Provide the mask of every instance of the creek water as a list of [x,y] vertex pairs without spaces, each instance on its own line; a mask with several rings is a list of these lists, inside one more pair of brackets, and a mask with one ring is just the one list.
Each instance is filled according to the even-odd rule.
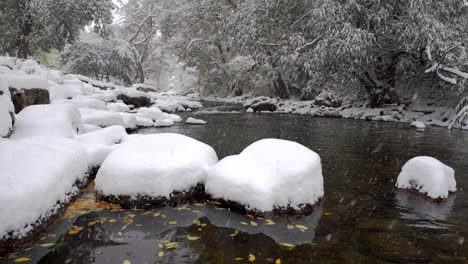
[[[195,116],[209,122],[204,126],[178,125],[170,128],[148,129],[138,132],[144,134],[171,132],[185,134],[213,146],[220,158],[236,154],[253,142],[265,138],[279,138],[298,142],[321,154],[325,184],[325,196],[311,215],[279,216],[265,219],[242,215],[206,202],[175,207],[125,210],[114,205],[96,201],[92,183],[59,219],[54,222],[32,242],[12,248],[0,250],[1,263],[12,263],[21,258],[29,263],[263,263],[467,263],[468,251],[468,197],[468,133],[432,127],[423,132],[412,129],[406,124],[366,122],[352,120],[317,118],[285,115],[243,114],[199,114]],[[443,203],[431,203],[420,196],[395,189],[396,178],[403,164],[410,158],[422,155],[433,156],[455,169],[459,190]]]

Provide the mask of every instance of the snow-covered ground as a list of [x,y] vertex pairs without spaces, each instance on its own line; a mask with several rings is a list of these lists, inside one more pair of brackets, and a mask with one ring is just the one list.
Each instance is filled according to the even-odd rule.
[[403,167],[401,172],[398,178],[396,186],[401,189],[413,189],[433,199],[444,199],[448,197],[451,192],[455,192],[457,190],[454,170],[436,159],[431,157],[416,157],[407,162]]
[[265,139],[252,144],[238,155],[225,158],[211,169],[206,184],[206,191],[214,197],[239,203],[252,210],[265,211],[271,211],[276,208],[283,209],[290,207],[296,209],[301,209],[306,205],[314,205],[324,194],[324,189],[321,162],[319,155],[307,148],[295,142],[275,139]]

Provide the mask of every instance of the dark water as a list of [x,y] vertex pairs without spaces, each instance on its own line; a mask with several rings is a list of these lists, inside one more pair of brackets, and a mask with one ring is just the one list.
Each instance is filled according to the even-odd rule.
[[[269,219],[254,219],[207,204],[191,204],[175,208],[143,210],[124,210],[112,205],[95,202],[91,185],[77,202],[36,241],[13,250],[0,252],[7,264],[21,257],[32,259],[28,263],[252,263],[341,263],[468,263],[468,242],[468,194],[465,190],[468,186],[468,132],[431,128],[424,132],[418,132],[402,124],[373,123],[350,120],[313,118],[287,115],[212,114],[198,116],[210,122],[205,126],[190,126],[182,125],[171,128],[140,131],[146,133],[175,132],[188,135],[213,146],[221,158],[237,153],[250,144],[262,138],[276,138],[292,140],[303,144],[320,154],[322,159],[326,196],[310,216],[280,217]],[[414,195],[396,190],[394,185],[401,167],[408,159],[421,155],[433,156],[455,169],[459,191],[444,203],[434,204]]]

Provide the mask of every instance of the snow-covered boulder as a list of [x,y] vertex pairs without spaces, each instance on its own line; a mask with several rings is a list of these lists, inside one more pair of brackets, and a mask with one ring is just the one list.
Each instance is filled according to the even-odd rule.
[[74,138],[81,125],[81,118],[80,113],[74,104],[52,104],[50,105],[35,105],[27,107],[16,116],[15,127],[14,133],[11,136],[12,139],[20,140],[35,139],[41,138],[42,139],[68,138],[70,139]]
[[8,137],[13,131],[14,120],[15,118],[14,111],[14,107],[12,102],[11,97],[6,80],[0,78],[0,137]]
[[129,130],[134,130],[138,128],[137,123],[137,119],[135,114],[127,113],[120,113],[121,116],[124,122],[124,127]]
[[77,136],[76,140],[82,144],[86,150],[87,154],[89,167],[92,169],[100,166],[109,153],[115,149],[117,145],[125,141],[128,136],[124,127],[120,126],[113,126],[105,128],[96,131]]
[[0,78],[6,80],[8,86],[11,93],[11,98],[15,108],[15,112],[18,113],[22,110],[28,106],[32,105],[43,104],[50,104],[49,87],[48,79],[40,77],[25,75],[1,75]]
[[83,123],[97,126],[102,127],[106,127],[118,125],[124,126],[126,124],[125,123],[120,113],[108,112],[103,110],[91,109],[80,109],[80,111]]
[[148,118],[136,116],[137,122],[137,127],[140,128],[145,128],[152,127],[154,126],[154,122],[150,119]]
[[250,210],[266,212],[276,209],[285,209],[289,207],[299,210],[307,206],[315,204],[324,194],[323,180],[320,156],[313,151],[295,142],[275,139],[266,139],[257,142],[246,148],[241,154],[228,157],[222,160],[210,170],[206,185],[206,191],[215,198],[238,203]]
[[91,98],[75,98],[70,100],[64,99],[56,100],[52,102],[53,104],[64,103],[69,103],[73,104],[79,108],[97,109],[102,110],[106,110],[107,108],[106,103],[103,101]]
[[119,103],[112,103],[107,106],[108,111],[115,112],[130,112],[131,110],[129,106],[121,102],[117,102]]
[[148,118],[156,122],[159,120],[172,120],[173,123],[178,123],[182,122],[182,118],[180,116],[173,114],[169,114],[165,113],[162,111],[157,107],[154,106],[150,108],[143,107],[139,109],[137,114],[138,116]]
[[400,174],[399,174],[396,186],[401,189],[406,189],[415,190],[433,199],[444,199],[448,197],[450,193],[457,191],[456,186],[455,173],[453,169],[434,158],[422,156],[414,158],[409,161],[404,165]]
[[186,124],[199,125],[203,125],[207,124],[207,122],[203,120],[199,119],[196,119],[192,117],[190,117],[186,120]]
[[136,108],[147,107],[151,106],[151,97],[145,93],[144,92],[140,92],[130,88],[120,88],[122,89],[117,89],[113,92],[117,95],[117,99],[122,101],[126,104],[135,106]]
[[209,168],[218,161],[216,153],[210,146],[189,137],[177,134],[158,134],[139,136],[125,142],[108,156],[102,165],[96,177],[96,189],[100,196],[126,197],[136,199],[140,197],[168,198],[175,192],[187,191],[205,181]]
[[63,85],[57,84],[52,84],[50,87],[50,97],[52,101],[62,99],[69,99],[76,98],[85,94],[85,89],[84,84],[80,81],[76,79],[72,79],[74,80],[64,80]]
[[413,127],[417,129],[425,129],[426,127],[426,126],[423,122],[419,121],[415,121],[411,123],[411,127]]
[[158,120],[154,122],[154,127],[170,127],[174,125],[174,122],[170,119],[161,119],[163,120]]
[[75,182],[84,182],[88,167],[84,150],[74,141],[67,139],[62,139],[59,144],[48,145],[2,139],[0,143],[0,205],[0,240],[7,239],[20,239],[27,235],[35,226],[39,225],[56,213],[65,204],[69,202],[71,197],[76,195],[80,192]]

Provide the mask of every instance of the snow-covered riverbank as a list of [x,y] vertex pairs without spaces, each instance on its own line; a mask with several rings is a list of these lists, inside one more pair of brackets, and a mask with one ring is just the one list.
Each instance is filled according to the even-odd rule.
[[[209,96],[202,99],[213,102],[238,104],[242,105],[246,112],[274,113],[300,115],[307,115],[319,117],[354,119],[370,121],[395,122],[411,124],[416,121],[428,126],[448,127],[455,125],[454,127],[468,130],[468,119],[463,111],[465,107],[462,101],[457,107],[457,102],[452,101],[445,104],[436,103],[432,100],[426,99],[415,100],[411,104],[389,105],[379,108],[368,108],[350,101],[345,101],[338,106],[333,106],[333,101],[328,99],[317,101],[280,100],[263,96],[259,97],[244,96],[232,97],[223,97]],[[458,127],[454,124],[458,121]],[[199,98],[195,94],[194,98]],[[456,120],[458,118],[462,120]]]

